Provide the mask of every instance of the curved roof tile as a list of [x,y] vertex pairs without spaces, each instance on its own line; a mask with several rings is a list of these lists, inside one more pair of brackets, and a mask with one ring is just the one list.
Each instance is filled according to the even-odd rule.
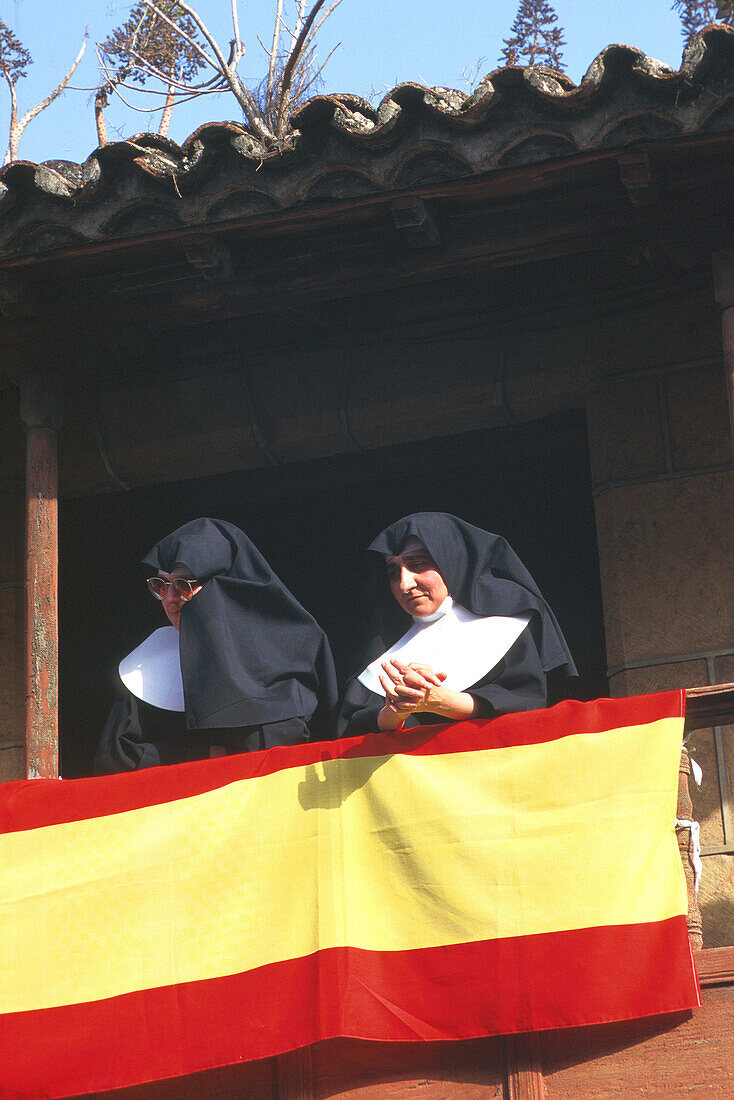
[[631,47],[613,44],[597,55],[578,87],[563,74],[543,67],[497,69],[484,77],[471,94],[407,82],[391,90],[377,107],[352,94],[317,95],[293,114],[294,133],[281,148],[269,149],[237,121],[203,124],[180,145],[156,134],[143,134],[96,149],[83,164],[57,160],[37,164],[18,161],[0,169],[0,254],[43,252],[65,240],[94,241],[269,212],[307,201],[344,198],[533,163],[574,153],[714,131],[734,130],[734,29],[719,25],[707,28],[686,49],[677,71]]

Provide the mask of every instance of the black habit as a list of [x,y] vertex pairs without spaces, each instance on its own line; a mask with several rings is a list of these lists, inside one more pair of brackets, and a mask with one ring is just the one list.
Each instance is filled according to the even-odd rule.
[[336,700],[336,682],[332,654],[324,632],[277,577],[246,535],[230,523],[204,518],[191,521],[155,545],[142,561],[152,569],[170,573],[178,562],[186,566],[202,587],[182,608],[180,620],[180,657],[185,713],[160,709],[134,696],[122,686],[105,725],[95,761],[96,775],[209,757],[211,745],[232,753],[309,740],[310,728],[319,736],[327,736]]

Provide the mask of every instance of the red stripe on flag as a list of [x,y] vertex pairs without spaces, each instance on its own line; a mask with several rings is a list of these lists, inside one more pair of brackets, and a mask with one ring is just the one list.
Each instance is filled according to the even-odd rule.
[[100,817],[201,794],[236,781],[258,777],[282,770],[330,760],[401,754],[428,755],[465,752],[548,742],[570,735],[597,733],[610,729],[643,724],[684,714],[685,692],[676,691],[623,699],[602,699],[586,703],[567,701],[547,710],[509,714],[489,721],[475,720],[419,728],[398,734],[378,733],[331,742],[318,742],[109,776],[76,780],[31,780],[3,784],[0,805],[0,833],[20,831],[71,821]]
[[339,948],[257,969],[241,975],[138,992],[93,1003],[2,1016],[0,1075],[5,1097],[54,1098],[180,1076],[219,1066],[271,1056],[319,1040],[341,1036],[386,1041],[445,1040],[599,1023],[690,1009],[700,1002],[684,916],[657,923],[587,929],[402,952],[378,952]]

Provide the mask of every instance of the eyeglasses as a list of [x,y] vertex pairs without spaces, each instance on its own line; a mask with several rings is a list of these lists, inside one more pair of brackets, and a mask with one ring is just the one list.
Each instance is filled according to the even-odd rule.
[[169,587],[173,590],[174,595],[183,600],[191,599],[200,586],[197,580],[191,580],[187,578],[173,578],[168,580],[158,576],[147,578],[147,585],[152,595],[159,600],[163,600],[168,591]]

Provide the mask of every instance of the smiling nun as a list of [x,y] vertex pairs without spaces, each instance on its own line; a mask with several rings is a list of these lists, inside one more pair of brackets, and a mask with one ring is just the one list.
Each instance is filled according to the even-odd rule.
[[282,583],[244,533],[230,523],[204,518],[191,521],[155,545],[142,561],[155,573],[146,581],[153,596],[160,600],[170,625],[159,628],[119,663],[120,690],[104,728],[95,761],[95,774],[106,774],[308,741],[314,728],[323,736],[336,702],[336,681],[331,651],[324,632]]
[[388,527],[368,547],[377,585],[374,620],[363,669],[348,682],[339,719],[340,736],[379,730],[395,730],[422,724],[481,717],[541,708],[547,705],[547,672],[557,670],[569,677],[577,672],[557,620],[527,570],[505,540],[447,513],[413,513]]

